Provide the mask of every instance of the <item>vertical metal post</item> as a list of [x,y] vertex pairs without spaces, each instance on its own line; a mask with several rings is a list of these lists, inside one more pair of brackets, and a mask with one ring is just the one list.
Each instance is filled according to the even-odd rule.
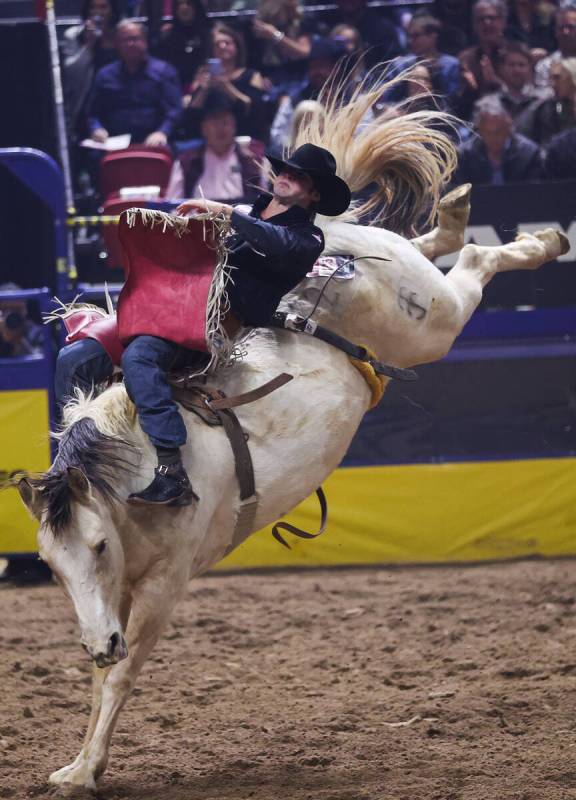
[[[50,56],[52,69],[52,79],[59,158],[63,174],[67,211],[68,215],[73,215],[75,211],[65,117],[60,61],[57,36],[54,0],[44,0],[45,19],[48,35]],[[66,232],[67,256],[67,269],[64,273],[58,268],[57,283],[57,288],[65,297],[69,288],[69,282],[76,280],[77,276],[75,262],[73,230],[69,228]]]

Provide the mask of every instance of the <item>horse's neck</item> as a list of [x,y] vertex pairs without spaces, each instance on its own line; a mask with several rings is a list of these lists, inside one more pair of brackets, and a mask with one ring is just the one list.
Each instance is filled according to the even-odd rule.
[[362,257],[368,255],[380,257],[385,255],[381,250],[388,232],[380,231],[377,241],[370,230],[364,226],[324,221],[323,225],[326,241],[324,255],[336,254],[360,259],[353,264],[353,278],[344,279],[338,276],[306,278],[282,300],[280,310],[307,317],[311,314],[314,321],[353,341],[362,343],[376,349],[377,341],[373,339],[377,326],[378,299],[381,292],[375,272],[375,267]]

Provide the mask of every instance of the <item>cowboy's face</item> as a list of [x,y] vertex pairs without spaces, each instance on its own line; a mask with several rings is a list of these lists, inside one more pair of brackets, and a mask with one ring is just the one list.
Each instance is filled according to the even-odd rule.
[[291,206],[296,205],[307,208],[320,200],[320,194],[315,188],[311,177],[304,173],[287,167],[284,167],[274,181],[273,188],[273,194],[275,198],[285,205]]

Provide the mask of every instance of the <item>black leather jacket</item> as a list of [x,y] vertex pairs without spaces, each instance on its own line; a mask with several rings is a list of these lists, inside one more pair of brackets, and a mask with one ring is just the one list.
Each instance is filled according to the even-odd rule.
[[305,276],[322,252],[324,245],[324,238],[321,230],[312,223],[313,214],[298,206],[292,206],[284,212],[265,220],[260,219],[260,212],[271,202],[269,198],[261,196],[254,204],[249,215],[237,210],[232,211],[231,222],[234,232],[225,242],[229,253],[228,264],[233,267],[227,289],[231,310],[244,325],[259,327],[269,323],[283,296],[295,287]]

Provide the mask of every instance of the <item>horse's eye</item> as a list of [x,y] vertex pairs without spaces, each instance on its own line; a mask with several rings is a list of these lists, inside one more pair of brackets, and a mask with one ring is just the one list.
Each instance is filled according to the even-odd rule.
[[104,551],[106,547],[107,543],[105,539],[103,539],[96,545],[95,550],[95,551],[97,555],[101,555]]

